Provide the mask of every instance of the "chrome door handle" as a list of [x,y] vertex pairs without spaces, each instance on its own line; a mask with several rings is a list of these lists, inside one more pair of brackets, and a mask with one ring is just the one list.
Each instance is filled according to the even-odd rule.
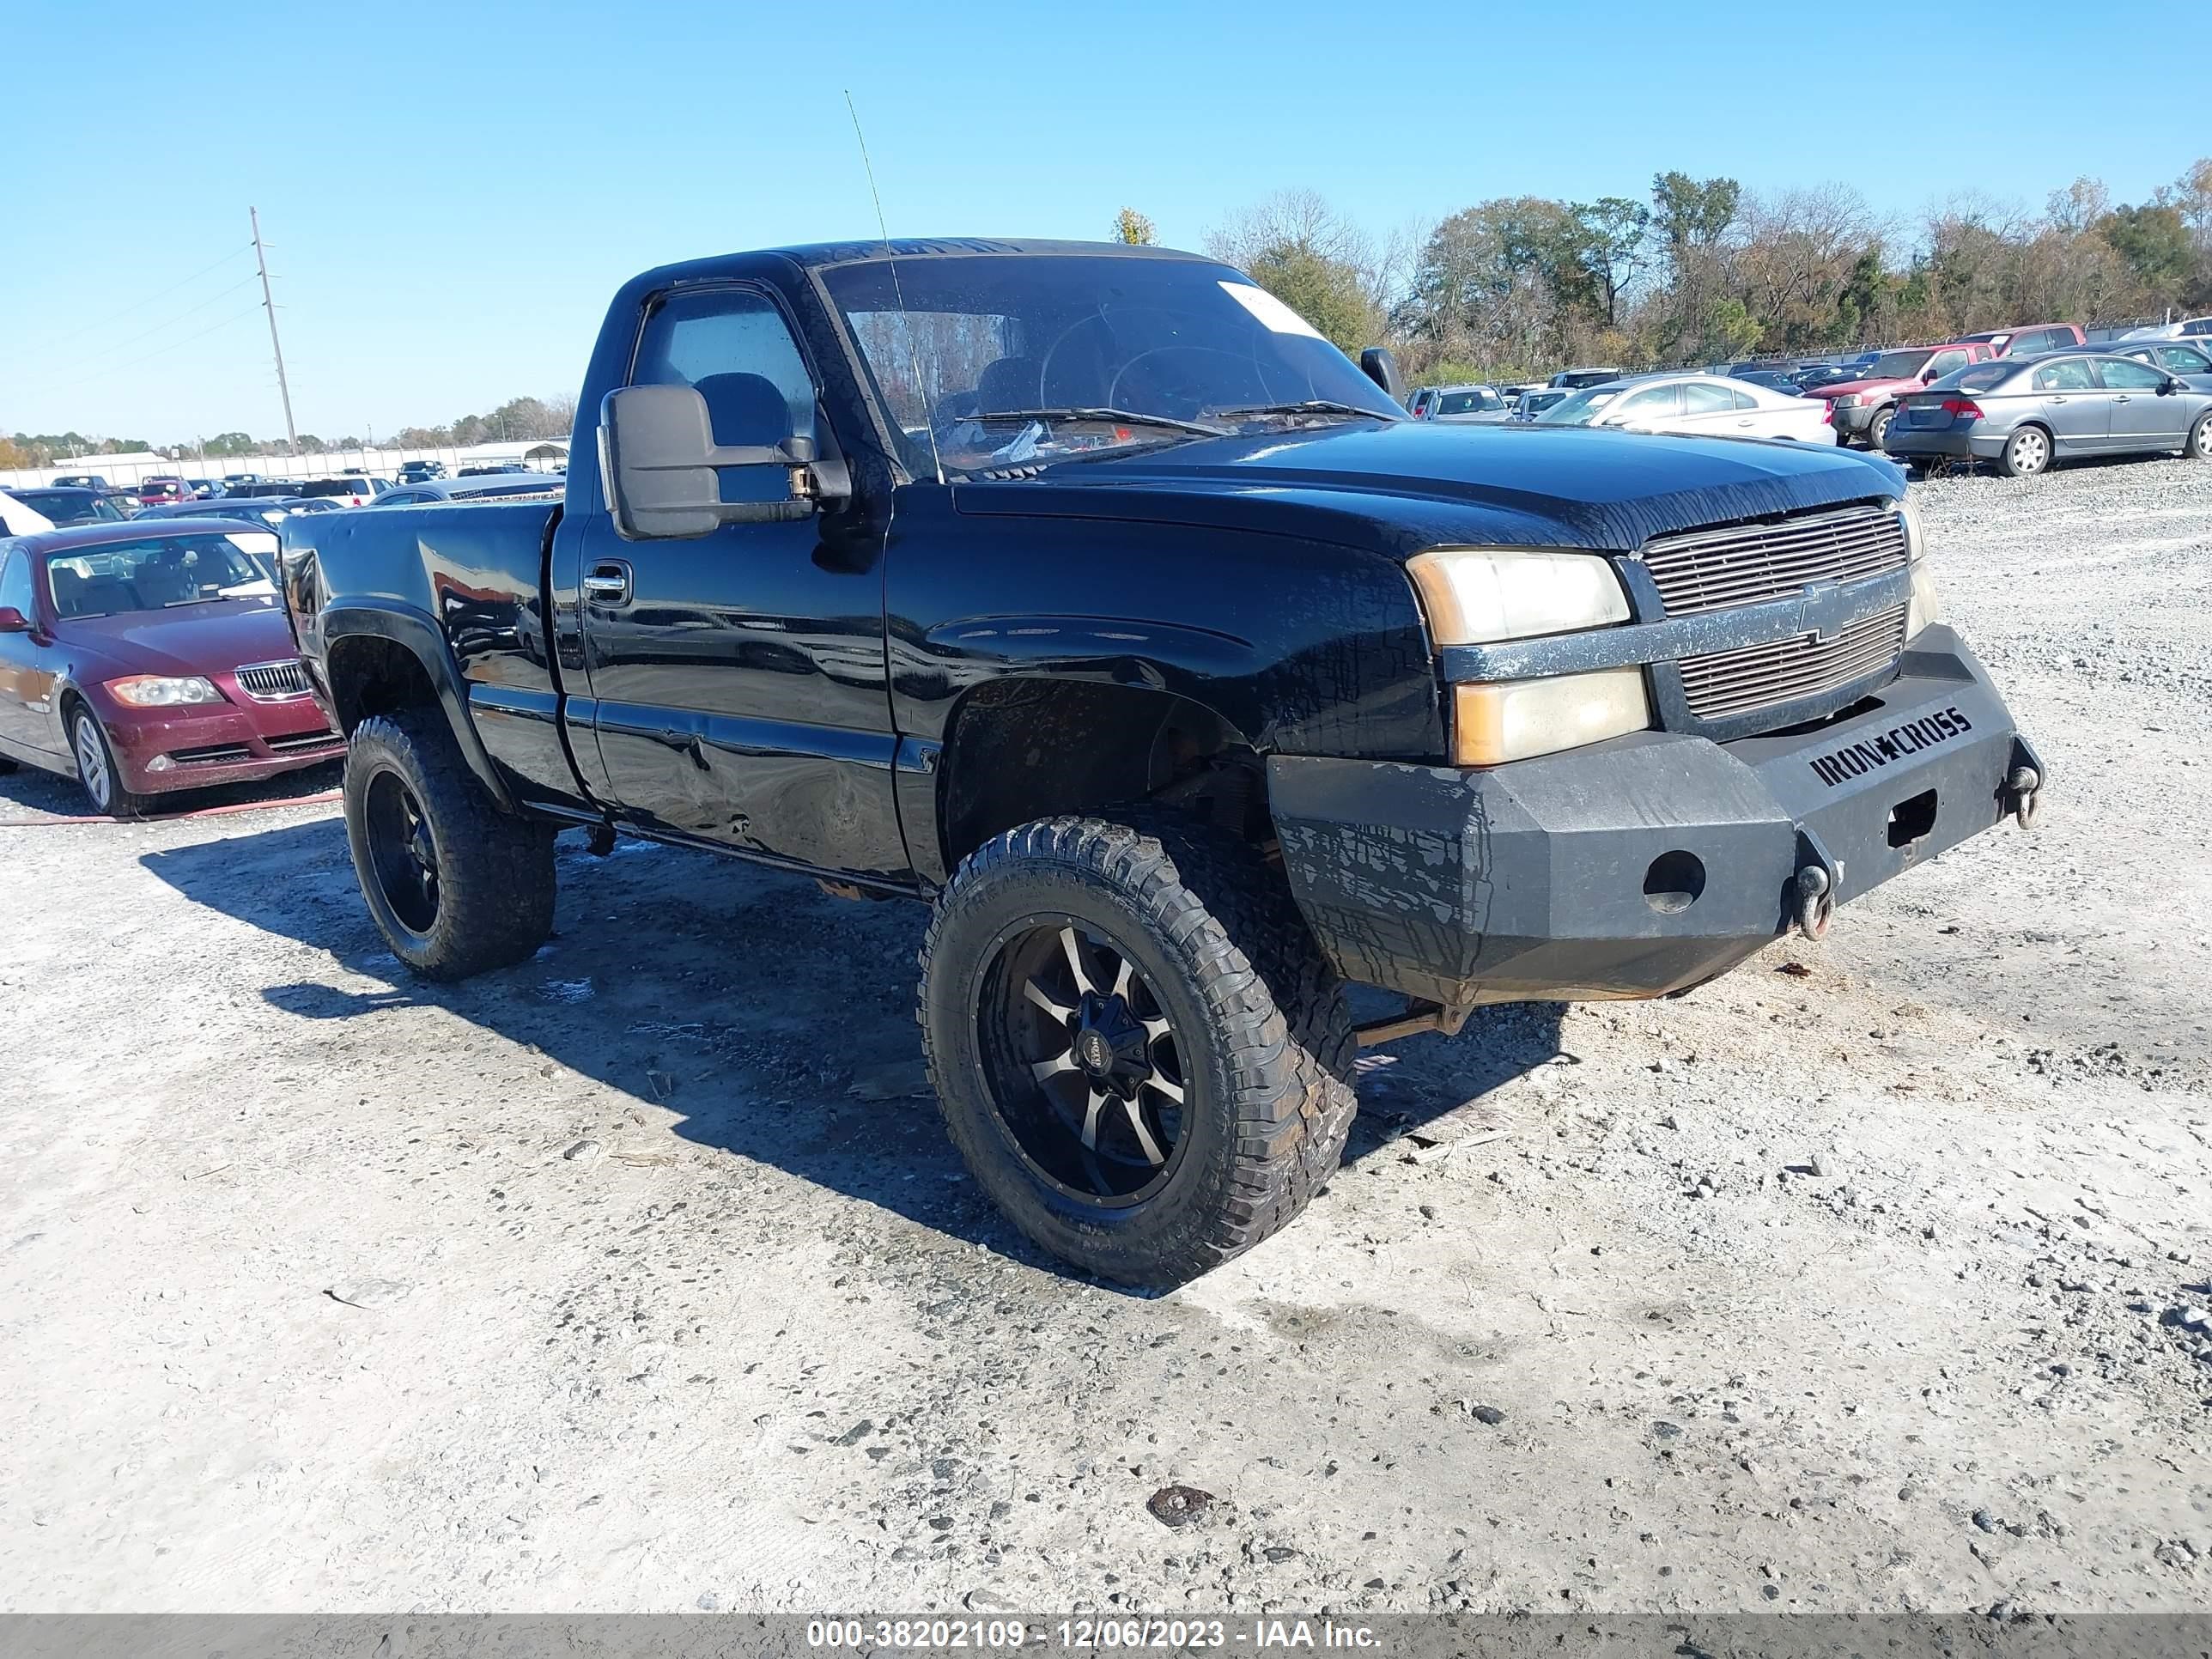
[[2120,393],[2116,396],[2114,402],[2123,404],[2131,401],[2131,394]]
[[596,565],[582,580],[582,588],[589,598],[608,604],[626,603],[631,594],[631,574],[629,566],[619,562],[609,561]]

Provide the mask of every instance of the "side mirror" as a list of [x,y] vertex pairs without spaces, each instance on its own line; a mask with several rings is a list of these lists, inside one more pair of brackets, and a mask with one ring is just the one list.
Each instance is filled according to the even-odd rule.
[[1359,363],[1362,371],[1394,400],[1402,405],[1405,399],[1405,382],[1394,355],[1387,347],[1371,346],[1360,352]]
[[18,608],[11,606],[0,607],[0,634],[27,633],[32,631],[33,624]]
[[2187,389],[2185,383],[2180,377],[2170,375],[2160,386],[2160,395],[2170,395],[2180,392]]
[[[812,439],[794,435],[780,447],[717,445],[714,438],[708,407],[702,395],[689,385],[623,387],[608,394],[602,405],[600,431],[602,482],[619,536],[627,540],[700,538],[726,524],[790,521],[811,516],[816,509],[811,467],[816,455]],[[740,469],[767,483],[766,499],[744,501],[721,501],[720,469]]]

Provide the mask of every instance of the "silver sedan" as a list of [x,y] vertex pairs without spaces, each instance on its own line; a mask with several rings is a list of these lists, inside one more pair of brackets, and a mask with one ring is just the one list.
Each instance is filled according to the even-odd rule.
[[2152,363],[2102,352],[2080,350],[1972,365],[1903,398],[1883,447],[1894,459],[1924,464],[1938,459],[1994,460],[2007,476],[2039,474],[2059,460],[2100,454],[2176,453],[2212,460],[2212,391]]

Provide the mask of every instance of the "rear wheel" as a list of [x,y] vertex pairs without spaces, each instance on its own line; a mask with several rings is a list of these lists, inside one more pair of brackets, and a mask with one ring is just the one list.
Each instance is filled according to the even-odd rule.
[[2201,416],[2191,428],[2184,451],[2185,458],[2212,461],[2212,410]]
[[80,782],[94,811],[118,819],[139,817],[146,811],[149,801],[125,787],[112,747],[99,720],[84,703],[71,703],[69,724],[72,750]]
[[2040,427],[2025,425],[2016,430],[2006,444],[1999,457],[1999,465],[2005,476],[2015,477],[2035,476],[2046,471],[2051,465],[2052,454],[2051,437]]
[[1091,1273],[1146,1286],[1180,1284],[1249,1248],[1288,1224],[1335,1170],[1355,1109],[1352,1030],[1343,997],[1282,883],[1243,842],[1170,814],[1121,822],[1064,817],[1010,830],[969,856],[939,897],[923,952],[920,1015],[932,1080],[951,1139],[976,1179],[1010,1220],[1043,1248]]
[[397,957],[413,971],[433,980],[454,980],[528,958],[551,931],[556,890],[551,827],[501,811],[471,773],[440,713],[410,710],[363,721],[349,738],[343,787],[346,825],[353,860],[371,915]]

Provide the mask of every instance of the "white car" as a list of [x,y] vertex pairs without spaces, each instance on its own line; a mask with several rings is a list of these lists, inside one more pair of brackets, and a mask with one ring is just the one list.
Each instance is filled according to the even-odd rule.
[[51,520],[5,492],[0,492],[0,536],[27,536],[47,532],[56,528]]
[[2212,336],[2212,314],[2173,321],[2167,324],[2142,326],[2128,330],[2118,337],[2120,340],[2196,337],[2201,336]]
[[1677,434],[1787,440],[1832,446],[1837,441],[1825,399],[1796,396],[1729,377],[1693,372],[1651,374],[1622,379],[1582,389],[1534,416],[1536,424],[1599,427]]
[[331,500],[343,507],[356,507],[367,506],[391,487],[387,481],[360,474],[349,474],[324,478],[306,480],[299,488],[298,494],[306,498]]

